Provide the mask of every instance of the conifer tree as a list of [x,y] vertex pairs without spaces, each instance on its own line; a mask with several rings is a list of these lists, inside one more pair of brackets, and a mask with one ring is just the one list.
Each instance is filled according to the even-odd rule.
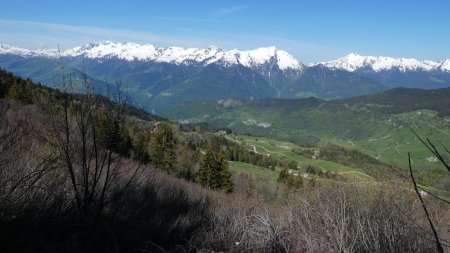
[[148,144],[148,140],[145,135],[142,134],[137,137],[136,145],[134,147],[134,159],[142,163],[146,164],[148,163],[150,158],[147,150]]
[[15,100],[19,99],[19,92],[20,94],[19,86],[16,80],[15,79],[13,83],[10,87],[7,94],[6,93],[6,98],[10,100]]
[[222,169],[222,159],[223,159],[220,155],[216,150],[213,150],[213,159],[212,164],[210,168],[211,170],[211,188],[214,189],[221,189],[222,185],[222,179],[221,175]]
[[228,165],[227,161],[224,161],[222,164],[222,169],[221,173],[222,181],[222,188],[226,193],[230,193],[233,191],[234,185],[231,176],[231,174],[228,169]]
[[280,183],[284,183],[288,188],[289,189],[295,190],[300,189],[303,185],[303,180],[301,176],[299,175],[293,175],[289,174],[289,172],[287,168],[283,168],[280,172],[277,181]]
[[163,124],[163,139],[164,161],[163,165],[166,170],[173,170],[175,169],[176,155],[176,143],[174,134],[172,128],[167,124]]
[[32,83],[30,79],[27,79],[24,86],[23,90],[22,99],[23,102],[29,104],[33,103],[32,95]]
[[221,189],[228,193],[233,192],[233,184],[230,173],[228,169],[228,164],[223,153],[220,153],[220,151],[214,150],[210,144],[204,157],[199,171],[197,177],[198,182],[204,187],[210,189],[217,190]]
[[201,164],[197,177],[198,182],[204,187],[210,189],[211,189],[211,182],[212,172],[211,174],[213,163],[214,165],[214,156],[213,152],[212,147],[213,146],[209,145],[202,161]]
[[112,150],[113,151],[125,156],[129,156],[129,151],[132,145],[131,139],[125,131],[121,126],[120,119],[115,118],[104,111],[102,111],[98,114],[97,121],[97,130],[100,143],[102,146]]
[[193,158],[194,156],[193,152],[186,148],[180,146],[178,149],[177,173],[175,174],[179,177],[184,178],[188,180],[192,180],[193,179],[193,175],[192,171],[195,162]]
[[151,159],[154,164],[159,167],[168,171],[170,170],[174,170],[174,167],[176,159],[176,142],[175,137],[173,131],[171,127],[168,123],[161,123],[158,128],[153,135],[153,137],[151,140]]
[[6,76],[6,72],[0,69],[0,98],[5,98],[8,92],[9,84],[7,83]]

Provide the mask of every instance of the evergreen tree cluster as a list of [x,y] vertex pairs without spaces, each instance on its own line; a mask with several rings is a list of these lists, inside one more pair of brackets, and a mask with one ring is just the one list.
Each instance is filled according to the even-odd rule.
[[216,149],[211,145],[209,145],[207,150],[202,161],[197,177],[197,181],[204,187],[209,189],[218,190],[223,190],[228,193],[233,192],[233,184],[230,173],[228,169],[228,163],[224,155],[220,150]]
[[303,185],[303,180],[301,176],[299,175],[295,175],[291,174],[287,168],[285,168],[280,171],[279,176],[277,180],[280,183],[284,183],[288,188],[289,189],[295,190],[300,189]]
[[178,125],[163,121],[159,121],[154,123],[151,127],[134,129],[132,134],[134,143],[133,148],[133,159],[145,164],[149,163],[156,166],[158,168],[164,170],[168,173],[187,180],[192,181],[195,179],[196,171],[197,166],[198,168],[200,147],[187,145],[182,134],[176,130]]
[[110,115],[106,110],[100,110],[98,113],[96,125],[100,143],[100,145],[115,152],[130,158],[131,152],[134,148],[133,145],[132,140],[127,130],[124,125],[123,119],[119,118],[114,115]]
[[186,140],[186,144],[189,148],[194,149],[199,149],[197,148],[206,149],[210,145],[217,147],[221,147],[224,151],[227,160],[232,161],[236,161],[248,163],[258,166],[274,170],[276,166],[281,167],[285,167],[289,165],[287,163],[273,158],[269,156],[255,153],[250,149],[235,142],[229,140],[223,136],[204,132],[200,134],[190,134]]
[[305,171],[306,169],[306,172],[312,175],[316,175],[322,178],[326,178],[331,179],[338,181],[343,181],[344,179],[344,178],[335,172],[330,172],[332,171],[326,170],[326,171],[319,167],[317,167],[313,165],[307,165]]
[[11,100],[18,100],[23,103],[28,104],[33,103],[33,82],[29,79],[24,79],[4,70],[0,69],[0,99],[5,98]]

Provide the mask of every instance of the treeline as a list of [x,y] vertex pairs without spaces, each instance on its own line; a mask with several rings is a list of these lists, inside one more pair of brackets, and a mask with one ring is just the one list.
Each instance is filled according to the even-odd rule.
[[[77,93],[70,93],[57,89],[51,88],[40,83],[35,83],[29,78],[25,79],[1,68],[0,69],[0,99],[4,98],[19,101],[25,104],[31,104],[50,98],[60,100],[66,96],[73,100],[81,100],[84,95]],[[144,120],[165,120],[162,118],[152,114],[142,109],[127,103],[121,104],[121,105],[125,114],[131,116]],[[110,97],[95,94],[95,102],[98,104],[109,104],[114,105],[114,103]]]
[[33,84],[30,79],[24,79],[2,69],[0,69],[0,98],[5,98],[14,100],[18,100],[24,103],[29,103],[27,104],[33,103],[33,90],[37,85]]
[[315,175],[321,178],[331,179],[335,181],[345,181],[345,178],[338,174],[338,173],[327,170],[323,170],[322,168],[312,165],[307,165],[305,169],[306,172],[312,175]]
[[[312,158],[329,161],[358,169],[362,169],[367,173],[373,176],[380,176],[388,170],[389,170],[389,166],[386,164],[369,155],[363,153],[357,150],[345,148],[341,146],[329,143],[321,148],[316,150],[306,149],[297,149],[292,151],[298,154]],[[320,174],[318,172],[313,174]]]
[[[296,190],[300,189],[303,185],[303,179],[301,175],[294,175],[292,171],[286,168],[283,168],[280,172],[278,178],[277,177],[277,182],[281,182],[285,184],[288,188],[288,189],[292,189]],[[288,172],[291,171],[291,173]]]
[[365,105],[369,104],[382,105],[377,108],[371,108],[371,110],[377,110],[383,113],[390,114],[397,114],[405,112],[423,109],[433,110],[437,111],[439,116],[444,117],[450,115],[450,100],[447,98],[450,97],[450,88],[446,88],[433,90],[428,90],[405,88],[395,88],[378,94],[352,98],[338,102],[330,102],[331,104],[336,103],[342,103]]

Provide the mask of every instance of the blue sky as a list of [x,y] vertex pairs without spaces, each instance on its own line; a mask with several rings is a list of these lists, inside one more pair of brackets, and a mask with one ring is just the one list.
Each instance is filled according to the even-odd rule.
[[163,46],[201,47],[213,45],[226,49],[251,49],[263,46],[274,46],[287,51],[305,63],[330,60],[354,52],[364,55],[377,55],[436,60],[450,58],[450,0],[380,0],[376,1],[348,0],[323,1],[319,0],[304,1],[260,0],[238,1],[229,0],[175,1],[91,0],[66,1],[34,0],[0,0],[0,42],[28,48],[55,48],[59,44],[61,48],[68,48],[95,41],[107,40],[143,43],[152,43]]

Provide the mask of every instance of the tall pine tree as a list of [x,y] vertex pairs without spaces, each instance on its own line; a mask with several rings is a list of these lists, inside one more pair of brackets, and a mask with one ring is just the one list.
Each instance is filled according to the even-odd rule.
[[233,191],[234,185],[231,177],[231,173],[229,171],[228,166],[228,162],[225,160],[223,160],[221,168],[222,187],[222,188],[226,193],[230,193]]
[[10,100],[15,100],[19,99],[20,90],[16,79],[13,83],[10,87],[7,94],[6,93],[6,98]]
[[228,193],[233,191],[233,184],[230,173],[228,169],[228,164],[226,160],[224,155],[219,150],[215,150],[211,145],[209,145],[202,161],[197,177],[198,182],[204,187],[209,189],[218,190],[223,190]]
[[153,163],[160,168],[167,170],[168,172],[175,169],[176,155],[176,140],[171,126],[167,123],[164,122],[159,125],[157,130],[154,133],[151,140],[151,151],[150,158]]

